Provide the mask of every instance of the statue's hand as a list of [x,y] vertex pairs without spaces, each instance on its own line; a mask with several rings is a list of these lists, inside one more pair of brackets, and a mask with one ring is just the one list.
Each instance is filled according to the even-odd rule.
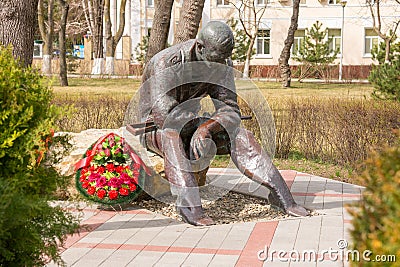
[[193,136],[191,142],[191,146],[192,152],[194,156],[197,159],[199,159],[207,155],[204,155],[210,153],[210,149],[211,143],[213,143],[211,134],[209,130],[205,127],[200,126],[196,131]]

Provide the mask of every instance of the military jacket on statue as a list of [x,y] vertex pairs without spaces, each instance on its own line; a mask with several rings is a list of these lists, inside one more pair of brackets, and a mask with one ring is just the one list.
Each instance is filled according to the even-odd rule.
[[[143,77],[143,85],[140,94],[140,102],[139,106],[141,122],[154,121],[157,129],[172,128],[183,128],[181,124],[189,122],[199,117],[199,112],[201,108],[200,101],[203,98],[209,96],[212,100],[215,107],[215,112],[208,117],[221,123],[227,132],[233,132],[240,126],[240,111],[237,102],[237,96],[235,90],[233,72],[231,68],[227,68],[225,65],[232,66],[231,60],[226,60],[226,65],[215,64],[208,70],[205,63],[196,59],[196,38],[168,48],[155,55],[148,63],[145,69]],[[225,80],[217,84],[210,83],[212,72],[217,73],[217,76],[221,77]],[[219,65],[222,67],[215,69],[214,65]],[[221,86],[221,84],[226,84],[229,86]]]

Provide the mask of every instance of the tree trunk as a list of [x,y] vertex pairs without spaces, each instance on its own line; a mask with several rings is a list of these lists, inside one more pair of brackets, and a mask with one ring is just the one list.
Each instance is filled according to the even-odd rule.
[[105,0],[104,10],[105,14],[105,27],[106,49],[106,66],[105,73],[111,75],[115,73],[114,65],[115,59],[115,52],[117,45],[121,38],[124,30],[125,24],[125,16],[126,0],[121,0],[120,12],[120,16],[119,14],[120,21],[117,33],[113,36],[111,31],[112,26],[110,14],[110,0]]
[[114,45],[114,39],[112,35],[112,25],[110,13],[110,0],[105,0],[104,8],[104,12],[105,16],[104,17],[105,29],[106,49],[106,64],[105,73],[110,75],[114,74],[114,58],[115,54]]
[[385,40],[384,38],[385,44],[385,63],[390,63],[390,50],[391,42],[391,38],[386,38]]
[[147,52],[146,57],[145,64],[156,54],[165,48],[167,43],[170,24],[171,13],[174,0],[155,0],[155,12],[149,42],[148,52]]
[[34,41],[34,34],[36,26],[36,20],[38,0],[26,0],[22,1],[18,0],[2,0],[0,3],[0,43],[13,46],[13,54],[15,58],[18,58],[23,66],[27,66],[32,65]]
[[179,23],[174,38],[174,45],[179,43],[184,42],[190,39],[194,39],[196,37],[201,19],[205,0],[183,0],[183,6],[181,10]]
[[64,0],[58,0],[59,3],[61,8],[60,30],[59,31],[59,40],[60,58],[59,56],[60,71],[59,76],[60,74],[60,82],[61,86],[68,86],[67,72],[66,53],[66,27],[69,8],[69,7],[68,3]]
[[248,49],[246,53],[246,58],[244,66],[243,77],[244,78],[248,78],[250,77],[249,73],[250,67],[250,62],[252,55],[253,48],[255,43],[256,35],[256,33],[254,36],[250,38],[250,43]]
[[291,85],[291,72],[289,64],[290,55],[290,51],[294,41],[294,36],[296,29],[297,31],[298,24],[299,8],[300,0],[293,0],[293,11],[291,19],[291,23],[289,28],[287,37],[284,43],[284,46],[278,61],[279,63],[279,68],[281,73],[281,77],[282,87],[290,87]]
[[51,75],[52,73],[51,63],[52,59],[52,50],[54,26],[53,14],[54,6],[54,0],[48,0],[47,17],[47,26],[45,22],[44,5],[43,0],[39,0],[38,7],[38,21],[41,37],[44,42],[43,49],[42,68],[42,72],[46,75]]
[[93,45],[94,61],[91,74],[98,75],[103,73],[104,67],[104,59],[103,48],[104,50],[103,41],[103,26],[104,4],[104,0],[93,0],[92,6],[88,8],[92,23],[92,37]]

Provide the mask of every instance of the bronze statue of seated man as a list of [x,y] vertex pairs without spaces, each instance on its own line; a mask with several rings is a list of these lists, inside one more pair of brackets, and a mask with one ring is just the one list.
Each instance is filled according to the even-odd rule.
[[[269,199],[273,205],[280,206],[286,213],[296,216],[308,216],[310,212],[295,202],[287,186],[279,172],[273,164],[270,158],[250,132],[240,127],[241,117],[236,94],[233,74],[228,70],[232,64],[230,59],[234,45],[234,39],[232,31],[224,22],[211,21],[199,32],[199,37],[168,48],[155,55],[147,64],[144,72],[139,105],[141,120],[153,125],[142,136],[142,141],[148,149],[158,154],[164,158],[165,166],[165,174],[171,184],[171,193],[177,196],[177,211],[186,222],[195,225],[209,225],[214,224],[213,220],[203,212],[198,186],[194,174],[198,171],[207,167],[214,154],[229,154],[240,172],[270,189]],[[200,100],[209,96],[213,102],[215,109],[214,115],[199,117]],[[207,78],[215,74],[229,86],[213,83],[198,77],[201,71]],[[187,82],[181,73],[189,74],[191,81]],[[167,69],[174,70],[168,73],[164,74]]]

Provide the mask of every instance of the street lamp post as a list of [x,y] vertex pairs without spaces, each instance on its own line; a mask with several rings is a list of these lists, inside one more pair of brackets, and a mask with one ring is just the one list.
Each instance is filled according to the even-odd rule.
[[339,75],[339,81],[342,81],[343,63],[343,41],[344,23],[344,10],[347,3],[347,0],[342,0],[340,3],[342,7],[342,19],[341,36],[341,41],[340,54],[340,58]]

